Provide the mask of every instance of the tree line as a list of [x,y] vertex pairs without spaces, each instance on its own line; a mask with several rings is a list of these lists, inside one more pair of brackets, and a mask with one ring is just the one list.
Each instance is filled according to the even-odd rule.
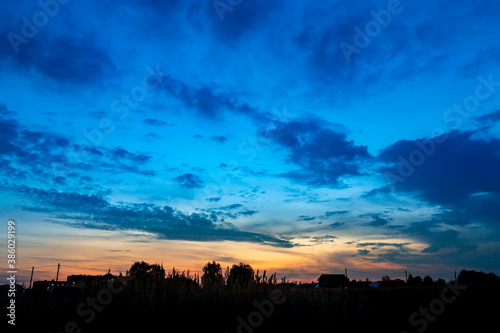
[[[225,286],[232,288],[248,288],[252,286],[265,284],[272,285],[278,284],[276,272],[268,276],[265,269],[261,275],[258,269],[256,272],[249,264],[245,263],[234,264],[230,269],[228,266],[224,274],[220,264],[214,261],[206,263],[202,270],[201,278],[198,274],[190,275],[189,271],[178,272],[174,268],[172,272],[166,273],[162,265],[158,264],[152,264],[142,261],[133,264],[127,274],[134,279],[134,284],[140,284],[145,286],[153,284],[165,279],[170,280],[171,283],[177,287],[200,287],[208,289],[216,289]],[[434,280],[431,276],[427,275],[424,277],[409,274],[407,280],[396,279],[392,279],[387,275],[381,277],[381,281],[378,281],[378,287],[401,287],[405,286],[412,287],[446,286],[446,281],[441,278]],[[473,270],[462,269],[457,279],[460,284],[489,284],[500,283],[500,277],[492,273],[477,272]],[[367,287],[373,282],[367,279],[365,280],[350,280],[348,287],[354,288]],[[280,279],[280,285],[290,285],[285,276]]]

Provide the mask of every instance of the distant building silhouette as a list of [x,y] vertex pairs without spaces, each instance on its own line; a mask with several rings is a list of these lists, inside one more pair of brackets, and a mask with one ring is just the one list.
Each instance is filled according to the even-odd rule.
[[109,281],[114,281],[117,277],[111,274],[106,274],[104,275],[71,275],[67,277],[67,284],[68,286],[77,287],[84,287],[89,285],[93,283],[97,284],[101,284],[106,283]]
[[338,288],[347,287],[350,281],[345,275],[341,274],[322,274],[318,279],[318,286],[321,287]]
[[57,281],[57,282],[53,280],[50,281],[46,280],[42,280],[44,281],[35,281],[33,284],[33,289],[38,290],[52,290],[57,287],[64,287],[68,284],[67,283],[66,281]]

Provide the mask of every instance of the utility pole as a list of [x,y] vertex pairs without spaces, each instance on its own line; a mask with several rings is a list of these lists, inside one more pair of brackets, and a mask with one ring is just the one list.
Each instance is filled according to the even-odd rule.
[[56,277],[56,283],[57,285],[59,272],[60,267],[60,263],[58,263],[58,265]]
[[32,270],[31,275],[29,288],[31,289],[32,287],[32,283],[34,268],[34,266],[32,266]]
[[406,284],[408,282],[408,278],[407,271],[405,269]]
[[348,277],[347,273],[347,269],[345,267],[345,273],[346,279]]

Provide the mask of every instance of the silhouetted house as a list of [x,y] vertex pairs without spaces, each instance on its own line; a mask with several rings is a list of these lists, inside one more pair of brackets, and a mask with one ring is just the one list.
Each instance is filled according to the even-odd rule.
[[105,284],[109,282],[107,281],[114,281],[115,277],[114,275],[110,274],[107,274],[103,275],[71,275],[67,277],[67,280],[68,286],[77,287],[83,287],[88,286],[92,284]]
[[345,275],[341,274],[322,274],[318,279],[318,286],[321,287],[337,288],[340,287],[340,288],[345,287],[349,284],[349,280]]
[[57,287],[65,287],[67,283],[66,281],[57,281],[57,282],[53,280],[50,281],[44,280],[42,281],[35,281],[33,284],[33,289],[40,290],[52,290]]

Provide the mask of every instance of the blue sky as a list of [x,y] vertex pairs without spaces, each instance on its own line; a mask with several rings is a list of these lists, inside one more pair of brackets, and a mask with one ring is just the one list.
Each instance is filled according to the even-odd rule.
[[0,9],[0,69],[0,167],[2,187],[0,217],[18,221],[21,266],[50,265],[59,262],[73,262],[75,267],[109,267],[123,272],[138,259],[199,270],[207,260],[218,260],[227,265],[243,261],[258,267],[274,269],[296,279],[309,279],[309,273],[342,271],[346,267],[360,272],[357,277],[401,276],[404,270],[437,276],[465,268],[500,272],[494,253],[500,251],[500,177],[499,95],[500,91],[498,5],[495,1],[324,1],[317,3],[302,1],[112,1],[42,1],[9,3]]

